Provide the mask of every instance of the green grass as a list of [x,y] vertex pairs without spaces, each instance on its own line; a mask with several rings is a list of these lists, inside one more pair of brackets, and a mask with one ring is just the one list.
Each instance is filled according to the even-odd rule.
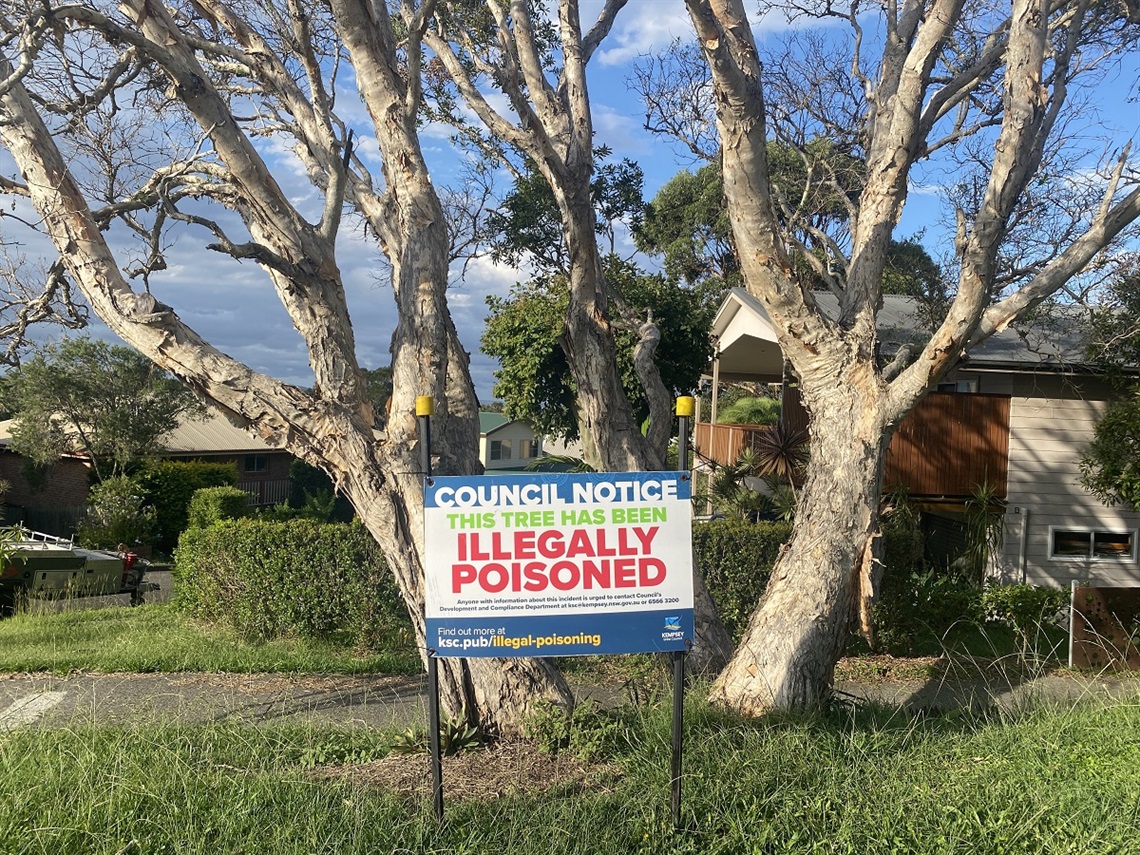
[[246,642],[228,629],[191,620],[168,605],[147,605],[132,609],[118,608],[76,611],[50,615],[20,615],[0,621],[0,672],[48,671],[62,674],[72,670],[157,672],[162,671],[364,673],[415,674],[422,669],[406,628],[393,630],[391,649],[376,653],[357,653],[333,640],[284,639],[258,643]]
[[0,853],[421,853],[878,853],[1127,853],[1140,851],[1136,826],[1140,816],[1140,705],[1038,711],[1018,718],[949,717],[916,721],[882,711],[742,722],[694,701],[688,707],[682,832],[674,833],[669,818],[669,715],[667,703],[624,716],[620,744],[609,759],[622,770],[605,788],[555,791],[475,802],[448,795],[444,827],[435,826],[427,799],[407,799],[376,788],[311,778],[306,767],[340,757],[374,758],[385,751],[385,739],[358,731],[246,728],[233,723],[129,730],[88,727],[68,730],[28,729],[0,734]]

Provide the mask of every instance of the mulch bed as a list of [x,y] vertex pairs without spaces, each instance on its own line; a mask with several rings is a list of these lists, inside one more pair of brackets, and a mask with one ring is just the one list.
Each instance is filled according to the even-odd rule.
[[[583,790],[608,791],[622,773],[615,765],[585,763],[569,755],[543,753],[532,741],[500,741],[490,746],[443,758],[443,782],[445,797],[469,800],[491,800],[502,796],[541,793],[557,790]],[[387,789],[405,796],[429,799],[431,794],[430,761],[426,754],[392,754],[380,760],[362,764],[318,767],[312,771],[313,776],[322,780],[342,780],[359,785]]]

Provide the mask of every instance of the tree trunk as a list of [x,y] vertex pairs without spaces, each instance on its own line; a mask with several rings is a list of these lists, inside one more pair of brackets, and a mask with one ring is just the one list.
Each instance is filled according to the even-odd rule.
[[[577,419],[588,462],[597,469],[614,472],[662,469],[665,462],[666,441],[654,448],[641,432],[618,374],[608,292],[598,247],[591,187],[594,139],[585,66],[625,1],[607,3],[589,36],[583,38],[577,0],[558,2],[558,27],[563,62],[556,83],[549,80],[541,58],[548,49],[536,35],[531,4],[514,0],[508,5],[488,0],[487,8],[497,25],[501,48],[494,77],[520,120],[516,123],[493,109],[442,32],[425,32],[425,40],[442,62],[468,104],[492,132],[531,158],[550,187],[558,207],[568,256],[566,270],[571,296],[561,342],[576,387]],[[726,660],[732,646],[696,573],[697,608],[706,610],[697,623],[708,635],[697,640],[701,650],[690,661],[703,670],[715,670]],[[642,380],[651,375],[644,389],[655,413],[669,418],[672,408],[654,362],[642,361]],[[655,426],[652,437],[667,440],[672,427]]]
[[[411,402],[417,393],[437,396],[439,449],[447,468],[471,471],[477,465],[474,396],[469,377],[462,383],[451,415],[447,395],[457,387],[446,368],[466,363],[452,350],[458,346],[442,294],[446,286],[446,248],[441,215],[432,226],[433,198],[410,186],[404,211],[408,237],[398,256],[401,318],[393,369],[402,411],[393,415],[385,441],[377,443],[368,411],[352,390],[358,389],[355,356],[343,343],[352,339],[344,306],[326,303],[342,291],[331,242],[309,240],[309,267],[319,271],[319,287],[295,289],[321,295],[313,312],[293,296],[289,303],[298,330],[306,339],[315,374],[322,379],[313,395],[254,371],[212,348],[165,306],[131,290],[51,136],[21,84],[15,83],[0,98],[0,135],[27,182],[31,201],[43,218],[44,227],[93,310],[122,339],[223,409],[235,422],[258,433],[264,440],[324,469],[351,500],[380,547],[398,583],[424,650],[422,481]],[[531,660],[484,660],[470,666],[450,659],[440,668],[443,709],[507,733],[518,728],[535,697],[548,697],[568,706],[571,697],[563,679],[548,663]],[[250,222],[251,232],[271,234],[287,248],[289,238],[267,221]],[[232,123],[205,129],[213,134],[234,133]],[[197,95],[205,101],[210,93],[202,73]],[[250,207],[245,216],[255,221],[264,206]],[[342,327],[334,333],[314,331],[318,325]],[[11,73],[7,62],[0,60],[0,75]],[[274,210],[287,210],[283,200]]]
[[[657,450],[652,447],[635,420],[617,368],[613,331],[606,312],[607,301],[604,278],[593,226],[594,212],[588,197],[569,198],[557,191],[570,255],[569,273],[571,296],[563,342],[576,386],[582,436],[592,437],[601,463],[606,471],[654,471],[665,466],[665,447],[672,429],[658,427],[656,432],[666,439]],[[693,564],[695,638],[688,662],[692,672],[710,676],[719,672],[732,656],[732,643],[704,582],[696,560]],[[663,396],[669,394],[656,371],[642,361],[643,381],[648,395]],[[659,401],[653,410],[660,416],[673,410]],[[650,375],[656,375],[656,386],[651,381]]]
[[732,661],[713,685],[712,698],[747,715],[758,715],[773,709],[806,709],[821,701],[832,684],[835,664],[844,647],[860,587],[858,576],[871,537],[877,528],[880,474],[891,434],[873,395],[860,394],[853,384],[832,387],[825,396],[817,396],[811,428],[812,456],[791,540],[773,568],[771,580]]

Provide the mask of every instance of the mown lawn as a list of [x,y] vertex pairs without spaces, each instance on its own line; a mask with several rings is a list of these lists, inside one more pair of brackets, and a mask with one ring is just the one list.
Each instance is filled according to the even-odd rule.
[[609,765],[588,784],[479,800],[448,795],[445,825],[436,827],[427,797],[400,795],[380,786],[312,775],[314,764],[369,760],[385,753],[393,735],[306,729],[257,729],[226,723],[197,727],[30,729],[0,734],[0,852],[11,853],[532,853],[1002,853],[1124,853],[1140,851],[1140,704],[1039,711],[1018,717],[953,716],[914,720],[878,709],[744,723],[693,700],[687,709],[683,831],[674,833],[669,818],[669,704],[625,711],[602,759]]
[[346,647],[333,638],[321,640],[286,638],[259,643],[243,639],[224,627],[197,622],[174,610],[170,605],[147,605],[132,609],[122,607],[76,611],[50,615],[20,615],[0,621],[0,672],[65,672],[76,670],[149,672],[168,671],[416,674],[422,669],[407,627],[392,627],[390,647],[378,652],[359,652]]

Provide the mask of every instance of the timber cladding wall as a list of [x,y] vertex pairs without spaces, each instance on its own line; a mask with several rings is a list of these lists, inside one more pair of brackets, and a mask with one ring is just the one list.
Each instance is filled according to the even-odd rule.
[[[1010,416],[1010,399],[1009,395],[946,393],[935,392],[928,395],[905,419],[893,438],[888,453],[883,485],[888,491],[903,484],[912,497],[963,499],[970,498],[981,485],[989,484],[997,497],[1004,497],[1007,477]],[[698,423],[695,434],[696,448],[701,455],[722,464],[735,461],[741,450],[751,446],[756,435],[767,428],[753,426]],[[784,391],[784,424],[789,430],[808,421],[796,388],[790,387]]]
[[890,444],[883,485],[888,489],[904,484],[913,497],[933,497],[968,498],[983,484],[989,484],[997,497],[1004,497],[1006,490],[1010,433],[1010,396],[949,393],[930,393],[903,421]]

